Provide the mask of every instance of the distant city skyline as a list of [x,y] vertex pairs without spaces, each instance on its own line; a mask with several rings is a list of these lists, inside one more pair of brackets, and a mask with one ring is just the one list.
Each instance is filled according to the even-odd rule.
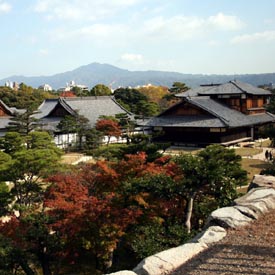
[[236,1],[228,0],[149,0],[30,0],[26,1],[18,0],[0,0],[0,34],[1,38],[0,51],[0,79],[15,75],[35,76],[42,75],[50,75],[71,70],[93,62],[106,63],[129,70],[158,70],[197,74],[236,74],[269,73],[275,72],[274,60],[275,52],[275,0],[240,0]]

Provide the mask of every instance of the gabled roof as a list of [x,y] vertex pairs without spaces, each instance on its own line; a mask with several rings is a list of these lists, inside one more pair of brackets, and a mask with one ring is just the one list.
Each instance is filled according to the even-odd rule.
[[80,98],[82,97],[74,98],[63,98],[63,99],[66,103],[72,110],[76,111],[81,115],[85,116],[89,120],[92,125],[95,125],[97,120],[98,120],[99,116],[105,115],[106,116],[113,116],[120,113],[126,113],[130,114],[115,101],[113,97],[105,96],[100,96],[96,97],[94,96],[92,97],[86,97]]
[[35,114],[35,118],[40,119],[49,115],[50,113],[58,103],[60,101],[57,99],[47,99],[42,102],[38,109],[38,113]]
[[200,97],[186,98],[187,101],[196,106],[197,106],[211,114],[222,121],[227,127],[239,127],[244,126],[255,125],[260,123],[264,123],[268,122],[275,121],[275,115],[268,113],[257,114],[251,115],[246,115],[236,110],[230,108],[223,104],[204,96],[205,97]]
[[16,109],[17,108],[11,108],[6,105],[2,100],[0,100],[0,104],[3,108],[5,110],[6,114],[11,116],[15,113]]
[[[7,115],[5,116],[0,116],[0,130],[3,129],[5,133],[7,126],[8,128],[9,124],[11,121],[10,119],[16,115],[16,113],[23,113],[26,111],[23,109],[18,109],[14,107],[9,107],[1,100],[0,99],[0,104],[3,108],[4,110]],[[1,134],[3,133],[2,131]]]
[[241,94],[262,95],[271,95],[271,92],[267,90],[255,87],[247,83],[245,83],[238,81],[230,81],[230,82],[223,84],[216,84],[204,85],[194,89],[189,90],[186,92],[177,94],[176,96],[179,97],[192,97],[197,96],[216,95],[228,95]]
[[[243,113],[233,109],[211,98],[211,95],[224,94],[238,94],[247,93],[255,95],[270,95],[271,92],[254,87],[250,84],[242,83],[238,81],[232,81],[228,83],[220,85],[202,86],[177,95],[177,96],[182,98],[184,101],[205,111],[209,115],[186,115],[178,116],[168,115],[167,110],[156,117],[150,120],[145,124],[148,126],[173,127],[214,127],[227,127],[232,128],[236,127],[251,126],[264,123],[275,122],[275,115],[269,113],[265,113],[250,115],[243,114]],[[182,103],[178,103],[170,108],[174,108]]]
[[90,97],[80,97],[68,98],[48,99],[43,102],[38,109],[39,113],[34,116],[39,119],[43,119],[43,123],[46,124],[48,123],[57,125],[62,118],[52,118],[51,114],[55,107],[59,104],[68,112],[73,115],[77,112],[85,117],[89,120],[91,126],[93,127],[96,123],[99,117],[103,115],[106,116],[113,116],[122,113],[126,113],[132,116],[132,114],[127,111],[116,102],[113,97],[107,96],[99,96],[97,97],[94,96]]

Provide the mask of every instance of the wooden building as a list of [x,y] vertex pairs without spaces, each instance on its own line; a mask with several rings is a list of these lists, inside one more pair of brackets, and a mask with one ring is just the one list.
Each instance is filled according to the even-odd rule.
[[[98,119],[102,116],[114,116],[117,114],[127,114],[130,118],[132,115],[123,108],[115,101],[113,97],[107,96],[94,96],[90,97],[74,97],[50,99],[46,99],[39,107],[36,115],[35,113],[35,118],[38,119],[42,130],[50,131],[54,136],[56,144],[61,147],[65,147],[76,142],[77,138],[76,133],[64,134],[58,130],[57,126],[60,122],[65,116],[74,116],[78,114],[88,119],[88,123],[90,128],[94,127]],[[117,141],[116,137],[114,141]]]
[[242,141],[255,139],[260,128],[268,124],[275,122],[275,115],[266,112],[265,106],[269,103],[271,92],[248,84],[237,81],[230,81],[229,83],[223,84],[219,84],[203,85],[199,87],[177,95],[175,95],[183,100],[147,122],[146,126],[151,126],[153,131],[161,131],[164,133],[157,139],[160,141],[168,141],[175,144],[204,146],[209,144],[218,143],[228,145]]
[[0,137],[5,135],[10,122],[11,122],[11,118],[15,116],[16,114],[17,113],[21,113],[26,111],[22,109],[17,109],[12,107],[8,107],[1,99],[0,101]]

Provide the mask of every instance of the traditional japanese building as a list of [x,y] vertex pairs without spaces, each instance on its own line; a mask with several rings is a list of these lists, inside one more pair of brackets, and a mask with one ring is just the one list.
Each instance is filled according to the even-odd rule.
[[[39,123],[41,126],[42,130],[50,131],[54,134],[55,138],[55,142],[57,145],[64,146],[64,143],[68,143],[68,135],[61,134],[57,127],[57,126],[62,119],[66,116],[74,116],[77,114],[82,116],[88,119],[89,126],[93,128],[100,116],[113,116],[123,113],[133,116],[123,108],[115,101],[113,97],[107,96],[93,96],[91,97],[72,97],[66,98],[48,99],[43,102],[38,109],[35,118],[39,119]],[[76,135],[72,133],[69,139],[69,142],[74,142],[76,138]]]
[[8,126],[11,121],[11,117],[12,118],[17,114],[15,113],[20,113],[25,112],[25,110],[17,109],[12,107],[8,107],[1,99],[0,102],[0,136],[4,136],[6,134]]
[[146,125],[152,127],[153,131],[161,131],[164,133],[157,140],[173,142],[174,144],[189,145],[197,145],[202,146],[215,143],[219,143],[224,145],[228,145],[242,141],[256,139],[259,129],[265,125],[270,124],[275,122],[275,115],[267,112],[265,106],[269,103],[271,92],[267,90],[261,89],[248,84],[237,81],[230,81],[229,83],[223,84],[219,84],[203,85],[199,87],[177,95],[182,101],[147,122]]

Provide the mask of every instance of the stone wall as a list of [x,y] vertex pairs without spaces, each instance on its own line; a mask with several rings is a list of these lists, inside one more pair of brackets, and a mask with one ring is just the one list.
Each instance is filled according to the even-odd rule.
[[275,177],[269,176],[255,175],[253,180],[248,189],[248,193],[241,197],[235,200],[233,206],[218,209],[212,212],[209,217],[204,231],[188,242],[180,246],[169,249],[148,257],[142,261],[131,271],[121,271],[109,274],[110,275],[163,275],[168,274],[182,265],[194,256],[208,248],[208,246],[220,240],[225,237],[227,233],[226,228],[234,228],[246,225],[253,220],[258,219],[259,216],[275,208]]

